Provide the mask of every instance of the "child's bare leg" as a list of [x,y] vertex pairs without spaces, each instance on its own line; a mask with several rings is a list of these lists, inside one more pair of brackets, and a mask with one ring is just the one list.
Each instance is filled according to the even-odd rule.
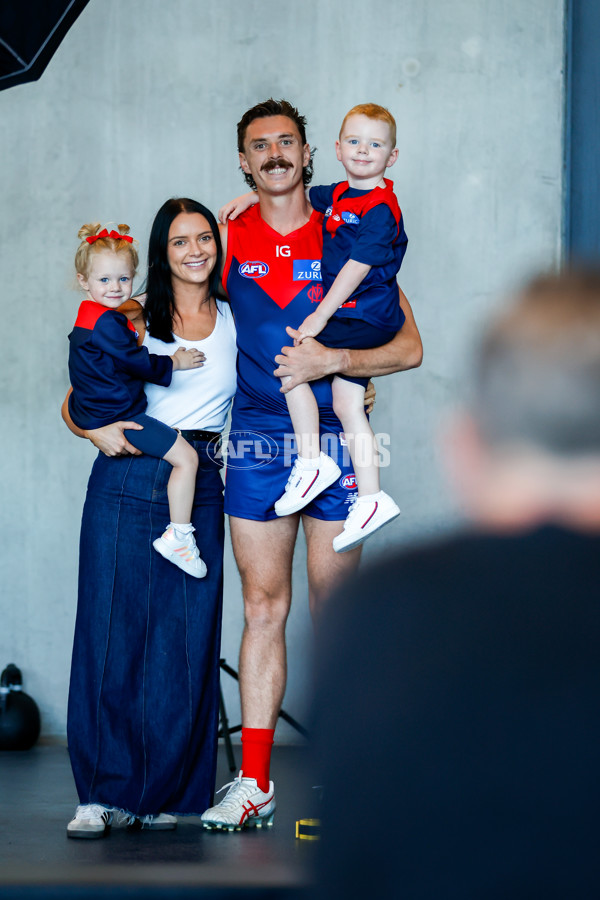
[[357,481],[359,497],[376,493],[380,491],[379,470],[379,456],[375,437],[367,418],[364,408],[364,397],[365,389],[360,385],[342,378],[335,376],[332,383],[333,405],[334,411],[341,421],[353,464]]
[[167,486],[171,522],[162,536],[153,542],[154,548],[164,557],[172,562],[188,574],[202,579],[207,573],[206,565],[200,556],[193,534],[194,530],[191,519],[195,488],[198,459],[196,452],[179,434],[174,443],[164,458],[173,468]]
[[198,457],[194,448],[178,434],[177,439],[164,458],[173,468],[167,486],[171,523],[190,524],[193,504],[198,463]]
[[[318,406],[312,390],[309,384],[299,384],[285,395],[292,424],[296,438],[299,456],[305,459],[317,459],[320,454],[319,417]],[[281,379],[284,385],[290,378],[286,377]]]
[[342,423],[354,466],[359,495],[351,507],[342,532],[333,539],[333,549],[337,552],[345,552],[353,549],[400,514],[400,510],[392,498],[380,489],[378,464],[379,458],[375,438],[364,411],[364,390],[361,386],[335,375],[332,384],[334,410]]
[[[308,384],[300,384],[285,395],[298,446],[298,454],[285,487],[285,492],[274,504],[274,510],[278,516],[290,515],[301,510],[330,485],[341,475],[341,471],[334,459],[320,451],[319,412],[314,394]],[[283,385],[290,378],[283,378]]]

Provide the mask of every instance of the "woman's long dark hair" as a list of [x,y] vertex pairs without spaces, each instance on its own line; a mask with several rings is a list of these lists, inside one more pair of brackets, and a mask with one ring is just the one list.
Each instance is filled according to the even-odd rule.
[[212,213],[204,206],[198,202],[187,198],[171,198],[164,203],[155,216],[149,240],[148,257],[148,271],[146,287],[146,301],[144,310],[149,332],[152,336],[168,343],[174,340],[172,334],[174,317],[176,312],[171,272],[167,254],[169,229],[174,219],[181,213],[198,213],[205,217],[208,222],[217,246],[217,258],[209,279],[209,297],[219,297],[219,282],[221,269],[222,251],[217,223]]

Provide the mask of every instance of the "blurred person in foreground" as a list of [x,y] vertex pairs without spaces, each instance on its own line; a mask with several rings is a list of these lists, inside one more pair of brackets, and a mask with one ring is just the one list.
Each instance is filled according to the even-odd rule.
[[469,409],[456,419],[444,450],[472,527],[439,543],[389,557],[342,589],[326,612],[321,633],[314,725],[319,776],[325,786],[317,874],[317,895],[326,899],[363,897],[434,898],[579,898],[600,896],[598,853],[600,628],[600,272],[582,271],[537,278],[492,323],[480,344]]

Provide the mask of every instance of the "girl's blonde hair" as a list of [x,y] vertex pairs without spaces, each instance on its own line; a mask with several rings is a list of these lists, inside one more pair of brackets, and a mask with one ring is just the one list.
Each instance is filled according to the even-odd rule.
[[[81,243],[77,250],[75,258],[75,265],[76,273],[87,279],[91,268],[91,261],[92,255],[107,250],[117,253],[127,252],[130,256],[134,272],[137,271],[138,261],[137,241],[133,239],[125,240],[124,236],[129,234],[129,227],[126,223],[117,225],[118,232],[108,232],[108,228],[98,223],[89,223],[83,225],[78,232]],[[101,237],[97,237],[103,230],[108,233]],[[96,238],[93,242],[89,242],[86,238]]]

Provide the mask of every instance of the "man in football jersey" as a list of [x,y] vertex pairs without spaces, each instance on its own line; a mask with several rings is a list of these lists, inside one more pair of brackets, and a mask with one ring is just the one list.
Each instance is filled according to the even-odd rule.
[[[223,282],[229,295],[238,331],[238,385],[233,407],[225,499],[235,557],[240,572],[244,597],[245,623],[240,654],[240,685],[242,708],[242,769],[222,801],[202,814],[204,828],[229,830],[272,824],[275,807],[274,787],[268,776],[275,725],[285,689],[286,671],[285,625],[290,608],[292,559],[301,514],[278,518],[272,506],[282,492],[289,471],[292,428],[282,391],[310,380],[319,405],[323,442],[342,470],[341,478],[301,511],[307,546],[309,601],[313,620],[330,592],[359,565],[360,547],[343,554],[334,553],[331,540],[341,532],[355,488],[354,475],[339,436],[340,426],[332,411],[329,375],[337,372],[352,376],[382,375],[419,366],[422,358],[421,340],[408,302],[400,289],[398,298],[406,319],[403,328],[389,344],[370,350],[342,350],[325,348],[313,339],[294,347],[283,347],[323,294],[318,274],[322,244],[320,215],[312,209],[304,193],[312,175],[311,152],[306,140],[305,120],[289,102],[269,100],[246,111],[238,125],[239,162],[248,183],[257,190],[261,202],[222,228],[225,262]],[[283,390],[278,379],[291,376]]]

